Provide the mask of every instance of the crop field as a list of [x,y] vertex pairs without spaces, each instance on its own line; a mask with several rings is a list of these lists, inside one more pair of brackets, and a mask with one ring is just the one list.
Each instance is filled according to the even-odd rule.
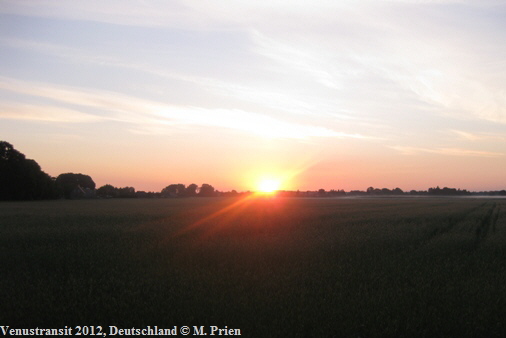
[[189,198],[185,199],[133,199],[26,202],[0,203],[0,324],[16,328],[60,328],[78,325],[126,328],[152,326],[163,328],[200,326],[239,329],[243,336],[434,337],[506,337],[506,199],[480,198],[396,198],[318,199],[274,198]]

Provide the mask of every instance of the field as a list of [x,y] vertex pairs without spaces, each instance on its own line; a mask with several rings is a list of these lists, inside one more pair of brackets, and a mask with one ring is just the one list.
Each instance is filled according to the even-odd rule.
[[243,336],[443,337],[506,337],[506,199],[478,198],[382,198],[358,199],[195,198],[176,199],[94,200],[0,203],[0,325],[9,325],[13,328],[60,328],[77,325],[132,327],[157,326],[161,328],[213,325],[241,330]]

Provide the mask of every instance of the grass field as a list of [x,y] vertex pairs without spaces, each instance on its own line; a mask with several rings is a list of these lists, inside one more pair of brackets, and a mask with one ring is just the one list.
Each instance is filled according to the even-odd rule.
[[114,326],[128,328],[149,325],[167,328],[186,325],[238,328],[244,336],[455,337],[506,337],[506,199],[462,198],[308,199],[259,198],[246,200],[211,198],[180,199],[96,200],[0,203],[0,324],[18,328],[56,328],[75,325]]

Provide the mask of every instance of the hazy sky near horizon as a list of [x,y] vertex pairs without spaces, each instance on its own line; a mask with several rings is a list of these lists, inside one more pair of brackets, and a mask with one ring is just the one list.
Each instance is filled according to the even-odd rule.
[[159,191],[170,183],[208,183],[220,190],[254,190],[260,177],[280,177],[283,189],[366,189],[370,186],[419,190],[438,185],[475,190],[500,190],[506,187],[506,2],[489,0],[292,1],[252,0],[110,1],[0,0],[0,139],[8,141],[29,158],[34,158],[49,175],[71,172],[89,174],[98,185],[133,186],[138,190]]

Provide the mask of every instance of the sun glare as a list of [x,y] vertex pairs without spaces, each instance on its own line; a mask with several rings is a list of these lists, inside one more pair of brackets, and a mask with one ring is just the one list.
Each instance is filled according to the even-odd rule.
[[261,193],[269,194],[273,193],[279,189],[281,185],[281,181],[274,179],[264,179],[259,182],[257,190]]

